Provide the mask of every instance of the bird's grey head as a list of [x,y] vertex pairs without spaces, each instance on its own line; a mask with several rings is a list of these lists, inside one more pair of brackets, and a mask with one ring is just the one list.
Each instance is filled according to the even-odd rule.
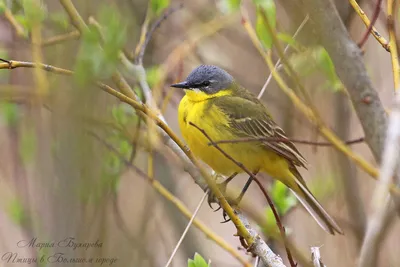
[[176,84],[170,85],[173,87],[186,89],[193,90],[199,90],[208,94],[213,94],[225,89],[228,89],[234,81],[232,76],[222,69],[216,66],[210,65],[201,65],[193,70],[186,79],[185,81]]

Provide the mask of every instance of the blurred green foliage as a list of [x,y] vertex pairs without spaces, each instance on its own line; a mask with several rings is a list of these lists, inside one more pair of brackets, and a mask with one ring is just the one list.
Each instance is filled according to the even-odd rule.
[[15,126],[18,120],[19,114],[18,106],[14,103],[3,102],[1,103],[0,104],[0,112],[4,118],[7,125],[10,126]]
[[23,0],[22,3],[23,8],[25,16],[25,18],[27,21],[27,26],[30,30],[33,25],[42,21],[46,18],[47,14],[47,11],[45,7],[40,1],[32,0]]
[[272,38],[271,34],[266,25],[263,14],[264,13],[268,21],[272,28],[276,28],[276,8],[274,0],[252,0],[256,6],[256,31],[257,35],[263,46],[267,49],[271,48],[272,44]]
[[241,0],[221,0],[217,3],[219,10],[223,13],[230,13],[236,11],[240,8]]
[[[276,209],[280,216],[284,216],[289,210],[297,204],[297,199],[284,184],[279,181],[274,181],[274,182],[270,191],[270,195],[274,204]],[[276,220],[272,210],[268,205],[265,212],[266,216],[266,220],[267,226],[266,224],[264,229],[267,233],[271,229],[276,228],[276,231],[279,231],[276,224]]]
[[20,225],[23,223],[26,218],[26,216],[23,203],[21,203],[21,200],[17,198],[14,198],[8,205],[7,209],[9,217],[15,224]]
[[163,10],[169,6],[170,2],[170,0],[151,0],[151,4],[150,2],[152,12],[157,16],[161,14]]
[[208,267],[210,266],[200,254],[196,253],[195,254],[193,259],[188,259],[188,267]]
[[147,81],[149,85],[151,88],[155,86],[158,82],[160,79],[162,72],[159,66],[153,66],[146,69]]
[[293,54],[289,57],[289,61],[294,69],[300,76],[305,77],[317,72],[324,74],[327,80],[323,87],[333,91],[337,91],[342,90],[343,86],[336,74],[335,68],[333,63],[329,55],[325,49],[320,46],[316,46],[305,49],[298,53]]
[[[127,24],[126,22],[116,8],[108,6],[103,6],[100,11],[97,17],[101,26],[101,34],[99,31],[94,25],[89,25],[82,35],[82,40],[75,67],[75,77],[76,81],[79,85],[84,86],[89,82],[96,79],[105,79],[110,78],[115,71],[119,60],[119,53],[125,44],[127,36]],[[102,46],[99,45],[101,42]]]
[[5,4],[4,0],[0,0],[0,14],[3,14],[6,8],[6,4]]

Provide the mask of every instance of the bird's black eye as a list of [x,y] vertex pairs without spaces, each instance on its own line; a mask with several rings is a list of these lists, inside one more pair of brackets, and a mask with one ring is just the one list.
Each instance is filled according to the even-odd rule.
[[204,81],[201,85],[205,87],[205,86],[209,86],[210,85],[210,81]]

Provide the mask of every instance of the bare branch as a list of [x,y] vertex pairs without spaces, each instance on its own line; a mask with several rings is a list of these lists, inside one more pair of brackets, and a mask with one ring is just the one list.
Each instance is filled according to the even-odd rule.
[[151,39],[152,36],[156,29],[160,26],[162,22],[166,20],[170,15],[179,10],[183,7],[183,3],[180,3],[178,6],[169,8],[168,10],[164,12],[164,14],[157,19],[152,25],[150,29],[146,32],[144,40],[139,49],[139,51],[136,58],[135,59],[135,64],[141,65],[143,64],[143,60],[144,54],[148,44]]
[[[257,97],[258,98],[260,99],[264,93],[269,84],[272,79],[272,72],[271,72],[268,77],[260,92]],[[293,35],[293,40],[303,28],[309,19],[308,15],[307,15],[302,22],[296,31]],[[274,68],[277,69],[281,61],[281,59],[278,59],[278,60],[275,64]],[[290,46],[289,47],[289,43],[284,49],[283,53],[286,54],[287,51]]]
[[374,25],[378,18],[381,10],[381,4],[382,0],[376,0],[377,2],[375,6],[374,12],[372,18],[372,20],[367,28],[366,32],[365,32],[363,37],[359,43],[359,47],[362,48],[368,39],[369,36],[372,31],[374,27]]
[[314,267],[326,267],[323,263],[321,259],[319,248],[320,247],[311,247],[311,254]]
[[169,267],[178,249],[191,226],[203,203],[204,203],[204,201],[209,192],[209,190],[205,190],[207,191],[203,194],[203,196],[199,202],[198,206],[197,206],[184,231],[181,236],[172,253],[168,261],[165,266],[165,267]]
[[390,52],[390,47],[389,43],[377,30],[373,25],[365,13],[358,4],[356,0],[349,0],[350,3],[355,11],[359,16],[367,27],[368,29],[372,24],[372,29],[371,32],[372,34],[375,38],[382,46],[386,51]]

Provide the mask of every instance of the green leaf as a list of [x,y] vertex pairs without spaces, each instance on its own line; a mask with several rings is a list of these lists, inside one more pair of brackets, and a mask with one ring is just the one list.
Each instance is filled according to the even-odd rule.
[[197,253],[195,253],[193,261],[192,259],[188,259],[188,267],[209,267],[208,263],[207,263],[201,255]]
[[222,13],[227,14],[231,13],[238,10],[240,8],[241,0],[221,0],[217,2],[218,7]]
[[6,103],[1,103],[0,108],[0,110],[5,119],[8,126],[15,126],[18,120],[19,112],[18,107],[17,105],[13,103],[9,103],[5,102]]
[[9,204],[7,208],[8,213],[12,221],[16,224],[21,225],[26,218],[25,210],[23,205],[21,201],[18,199],[13,199]]
[[333,91],[337,91],[342,89],[343,87],[341,82],[337,76],[334,65],[329,55],[325,49],[319,45],[315,47],[311,47],[299,53],[294,54],[289,58],[289,62],[291,63],[293,68],[302,76],[306,76],[310,75],[315,72],[322,72],[328,80],[324,85],[323,88],[328,88]]
[[153,13],[157,16],[160,15],[163,10],[169,6],[170,2],[170,0],[151,0],[151,9]]
[[6,6],[4,2],[4,0],[0,0],[0,15],[4,13],[5,12]]
[[257,35],[261,42],[263,46],[267,49],[271,48],[272,44],[272,37],[264,20],[263,11],[270,25],[274,30],[276,26],[276,8],[275,4],[273,0],[253,0],[257,7],[256,24],[256,31]]
[[284,215],[289,209],[295,205],[296,205],[297,201],[295,196],[289,192],[289,190],[286,185],[278,181],[275,181],[272,187],[271,193],[272,199],[280,215]]

